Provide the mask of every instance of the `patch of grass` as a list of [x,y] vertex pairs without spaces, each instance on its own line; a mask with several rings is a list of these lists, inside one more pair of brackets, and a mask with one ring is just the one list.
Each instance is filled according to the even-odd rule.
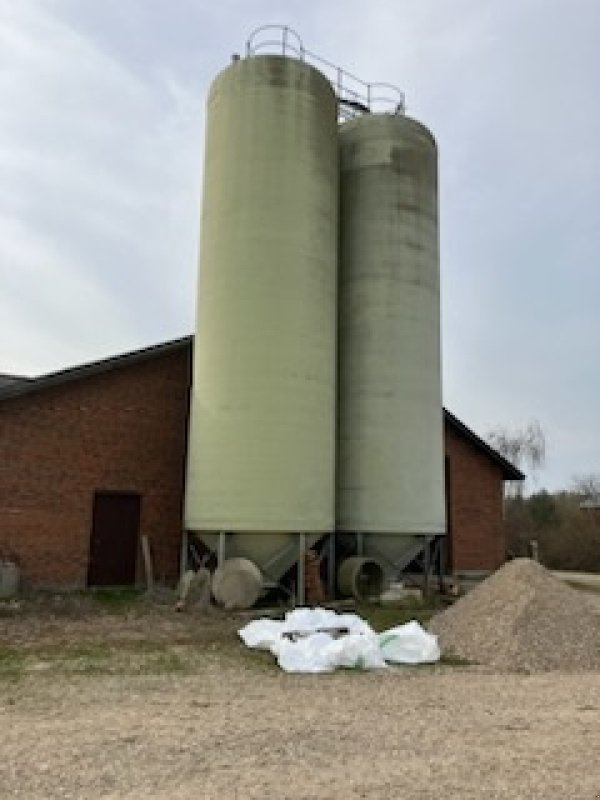
[[21,677],[27,673],[42,671],[46,672],[73,673],[101,672],[105,671],[111,660],[111,650],[109,646],[101,643],[95,643],[64,647],[59,646],[21,649],[11,648],[0,649],[0,677]]
[[377,605],[361,605],[356,607],[356,613],[367,621],[375,631],[380,632],[406,623],[414,619],[424,626],[438,609],[424,607],[421,603],[421,606],[409,609],[405,608],[385,607]]
[[112,674],[116,672],[114,666],[110,661],[106,661],[83,658],[62,663],[56,662],[49,668],[54,672],[75,675],[101,675]]
[[457,655],[450,652],[451,653],[443,653],[438,663],[443,665],[452,666],[472,666],[475,662],[469,660]]
[[97,674],[110,671],[113,652],[108,644],[96,642],[71,646],[49,653],[40,653],[41,657],[47,661],[49,668],[54,671],[81,674]]
[[269,672],[275,674],[280,674],[281,670],[278,665],[276,657],[268,651],[263,650],[259,651],[246,648],[242,646],[244,651],[239,652],[237,656],[238,662],[242,662],[245,669],[250,669],[262,673]]
[[176,652],[166,643],[143,640],[119,643],[117,647],[105,642],[88,642],[74,645],[31,648],[24,650],[13,648],[0,648],[0,680],[17,679],[28,673],[44,672],[55,675],[91,675],[114,674],[130,675],[143,674],[151,675],[189,671],[193,670],[195,659],[191,652],[192,648],[179,648],[180,652]]
[[600,584],[595,584],[573,581],[565,581],[570,587],[581,591],[590,593],[595,594],[600,594]]
[[229,665],[239,665],[247,669],[256,670],[260,672],[268,671],[279,672],[274,656],[269,651],[247,648],[234,633],[229,633],[227,637],[198,645],[194,646],[194,660],[205,659],[217,659],[222,663]]
[[148,640],[135,640],[110,644],[103,642],[95,642],[69,647],[58,653],[50,663],[55,671],[74,672],[80,674],[160,674],[183,671],[188,668],[186,662],[179,654],[172,651],[169,644]]
[[172,643],[170,639],[168,643],[163,641],[148,639],[127,639],[125,640],[116,640],[112,642],[112,646],[118,651],[130,655],[142,656],[156,654],[164,651],[167,646]]
[[124,613],[132,609],[140,600],[143,594],[143,590],[131,587],[115,588],[98,588],[89,591],[90,595],[98,606],[104,610],[114,613]]
[[59,591],[46,589],[25,593],[12,601],[0,602],[0,617],[9,617],[49,614],[60,617],[79,617],[100,612],[112,614],[123,614],[141,606],[145,593],[143,589],[132,587],[111,587],[109,588],[74,589]]
[[53,655],[57,656],[62,660],[75,660],[85,658],[90,659],[109,658],[112,653],[112,649],[109,644],[102,642],[88,642],[62,648],[58,650],[54,649],[54,653],[46,651],[48,655]]
[[15,648],[7,647],[0,647],[0,680],[8,680],[20,678],[23,673],[25,658],[22,652]]
[[463,658],[452,653],[442,653],[439,661],[430,663],[414,664],[395,664],[391,665],[393,668],[412,673],[434,672],[441,667],[453,667],[453,668],[474,666],[475,662]]
[[166,649],[161,652],[157,652],[150,656],[142,660],[138,668],[134,671],[143,674],[157,675],[155,674],[168,674],[176,672],[184,672],[189,670],[189,664],[178,654]]

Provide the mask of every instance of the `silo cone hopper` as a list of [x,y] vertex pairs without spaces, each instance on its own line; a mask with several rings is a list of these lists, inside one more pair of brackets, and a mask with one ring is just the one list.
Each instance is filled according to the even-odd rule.
[[[323,534],[271,533],[245,533],[234,532],[230,533],[201,532],[197,534],[201,540],[217,557],[219,568],[236,558],[252,562],[259,570],[262,584],[260,590],[266,590],[280,584],[283,578],[290,569],[302,563],[305,550],[315,545],[323,538]],[[239,565],[239,575],[246,574],[247,570],[243,565]],[[303,578],[301,569],[296,579],[296,587],[298,590],[298,581]],[[236,603],[236,607],[247,607],[254,602],[248,604]],[[300,591],[297,596],[302,597]]]
[[363,538],[362,552],[364,556],[376,560],[381,563],[388,579],[392,580],[396,579],[410,563],[423,554],[430,541],[430,537],[412,535],[384,534],[370,533]]

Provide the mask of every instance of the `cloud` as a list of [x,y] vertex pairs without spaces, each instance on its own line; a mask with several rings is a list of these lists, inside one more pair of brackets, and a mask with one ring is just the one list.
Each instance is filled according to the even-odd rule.
[[567,6],[559,0],[528,0],[515,4],[476,0],[402,2],[381,0],[369,7],[355,0],[335,23],[337,4],[326,4],[328,19],[318,44],[356,74],[399,84],[406,92],[408,112],[432,127],[440,150],[440,205],[443,318],[444,388],[445,403],[482,434],[499,425],[519,428],[539,417],[548,438],[548,466],[541,478],[550,486],[566,485],[572,472],[596,469],[600,452],[600,435],[594,398],[600,394],[600,371],[592,367],[600,354],[600,319],[597,313],[600,279],[596,264],[600,241],[597,210],[600,206],[600,123],[595,76],[600,73],[600,5],[590,0]]
[[260,22],[287,22],[301,34],[306,47],[368,80],[392,82],[406,91],[408,111],[431,127],[439,144],[445,403],[481,434],[498,425],[522,427],[535,416],[547,431],[549,465],[541,479],[551,486],[566,485],[574,472],[597,471],[600,436],[596,408],[600,379],[596,365],[600,343],[598,252],[600,248],[600,117],[595,76],[600,73],[600,5],[594,0],[524,0],[516,4],[489,0],[376,0],[330,0],[326,3],[266,0],[178,0],[172,4],[156,0],[63,0],[56,2],[0,0],[0,371],[40,373],[187,333],[193,328],[205,97],[211,80]]
[[[1,293],[0,298],[0,361],[3,370],[45,371],[138,345],[187,331],[192,327],[200,192],[198,182],[202,152],[203,110],[200,98],[165,69],[144,81],[95,41],[45,11],[41,5],[26,3],[1,8],[0,41],[2,57],[0,88],[0,218],[4,220],[4,235],[0,240]],[[34,351],[28,353],[21,368],[12,343],[25,328]],[[29,299],[19,303],[15,287]],[[31,331],[41,331],[37,345]]]

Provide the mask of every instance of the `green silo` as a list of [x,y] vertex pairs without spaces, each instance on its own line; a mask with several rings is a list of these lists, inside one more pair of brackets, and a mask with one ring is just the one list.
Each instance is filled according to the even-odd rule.
[[298,532],[309,534],[309,542],[334,528],[336,277],[338,202],[338,157],[336,101],[331,85],[321,73],[298,59],[268,55],[236,60],[213,81],[208,101],[200,249],[200,262],[185,506],[185,527],[198,532],[214,550],[220,530],[228,533],[227,555],[248,557],[276,581],[294,562],[298,554],[291,537]]
[[443,418],[441,395],[439,255],[438,230],[437,151],[433,137],[423,125],[401,114],[366,114],[340,126],[340,171],[339,383],[337,530],[364,533],[364,553],[394,563],[418,544],[416,537],[445,533]]

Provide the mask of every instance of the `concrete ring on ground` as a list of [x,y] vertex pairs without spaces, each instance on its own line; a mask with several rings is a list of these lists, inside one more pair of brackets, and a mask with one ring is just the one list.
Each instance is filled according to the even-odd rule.
[[372,597],[379,597],[383,591],[384,577],[384,571],[382,566],[376,559],[358,556],[354,556],[343,560],[338,569],[338,589],[343,596],[352,596],[359,600],[365,600]]
[[216,602],[227,610],[251,608],[256,602],[263,586],[263,577],[258,567],[251,560],[244,558],[233,558],[225,560],[214,572],[212,582],[212,591]]

